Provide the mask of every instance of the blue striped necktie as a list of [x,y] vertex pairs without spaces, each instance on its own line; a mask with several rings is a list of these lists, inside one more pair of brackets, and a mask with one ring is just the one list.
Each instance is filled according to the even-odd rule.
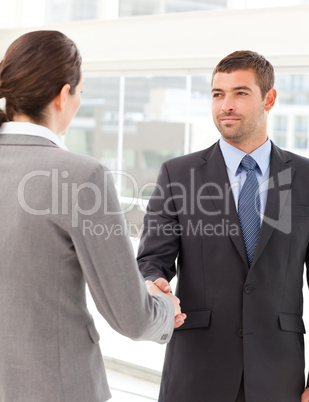
[[239,196],[238,205],[238,215],[245,245],[249,265],[251,265],[260,231],[260,206],[259,185],[254,170],[257,165],[256,161],[249,155],[245,155],[240,164],[241,167],[247,171],[246,179]]

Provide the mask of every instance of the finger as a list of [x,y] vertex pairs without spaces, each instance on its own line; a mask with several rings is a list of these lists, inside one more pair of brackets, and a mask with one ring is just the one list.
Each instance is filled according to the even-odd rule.
[[181,314],[175,317],[174,328],[178,328],[182,325],[184,324],[184,320],[181,315]]
[[145,283],[148,290],[152,285],[153,287],[154,283],[151,281],[147,280]]
[[186,314],[182,313],[181,313],[175,316],[175,323],[174,328],[177,328],[184,324],[186,318],[187,318]]
[[186,314],[182,313],[179,313],[176,317],[175,315],[175,320],[179,320],[180,322],[180,320],[184,321],[186,318],[187,317]]
[[146,281],[146,286],[147,290],[150,295],[154,295],[158,293],[163,292],[151,281]]
[[168,282],[168,281],[163,278],[159,278],[154,282],[155,284],[155,285],[159,287],[163,292],[168,293],[172,291],[171,287]]
[[176,302],[177,306],[176,311],[174,312],[176,312],[175,316],[180,315],[181,314],[181,310],[180,305],[178,302]]
[[301,398],[301,402],[309,402],[309,390],[308,387],[302,395]]

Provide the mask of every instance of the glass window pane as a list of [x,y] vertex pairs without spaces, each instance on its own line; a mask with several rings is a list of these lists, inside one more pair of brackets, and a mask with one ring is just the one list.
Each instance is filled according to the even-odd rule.
[[296,132],[307,133],[308,131],[308,117],[306,116],[296,116],[295,119],[295,130]]
[[308,121],[309,120],[307,116],[295,116],[294,125],[294,133],[295,131],[294,140],[294,147],[296,148],[303,149],[307,149],[308,145],[308,136],[309,132],[308,127],[309,126]]
[[285,148],[287,145],[287,129],[288,121],[287,116],[281,115],[278,115],[274,116],[274,127],[273,140],[274,142],[277,146]]
[[276,7],[295,6],[308,3],[308,0],[259,0],[258,2],[255,0],[246,0],[246,8],[257,8]]
[[[124,128],[123,149],[123,167],[126,177],[122,177],[121,195],[130,199],[133,197],[148,200],[153,190],[160,166],[164,161],[183,154],[184,147],[186,105],[186,77],[134,77],[126,78],[125,87]],[[126,214],[127,221],[139,228],[141,227],[146,203],[140,205],[132,206]]]
[[238,9],[293,6],[304,4],[309,4],[309,0],[262,0],[258,1],[254,0],[14,0],[12,1],[0,0],[1,9],[6,11],[0,15],[0,24],[1,28],[7,28],[23,26],[30,27],[53,23],[57,23],[80,20],[103,19],[132,16],[183,12],[200,11],[219,9]]
[[309,146],[308,142],[309,128],[309,73],[276,73],[275,87],[278,95],[274,109],[270,112],[269,119],[269,135],[276,145],[286,148],[293,152],[300,153],[305,156],[309,156]]
[[173,0],[165,0],[166,6],[166,12],[181,12],[198,11],[216,9],[226,8],[229,0]]
[[276,81],[275,86],[278,92],[278,98],[281,104],[292,104],[305,105],[309,103],[309,74],[295,74],[277,73],[276,76]]
[[228,8],[233,9],[260,8],[269,7],[274,7],[295,6],[309,3],[309,0],[262,0],[258,1],[254,0],[119,0],[119,16],[124,17],[138,15],[160,14],[167,13],[199,11]]
[[199,11],[215,9],[226,8],[227,6],[228,0],[159,0],[119,0],[119,16],[122,17],[138,15],[143,15],[181,12]]
[[81,20],[94,19],[99,18],[99,0],[45,0],[45,22],[46,24],[50,23],[61,22],[76,20]]
[[[168,159],[183,154],[184,144],[186,106],[186,77],[138,77],[126,79],[124,125],[124,147],[123,168],[135,177],[139,188],[147,183],[154,182],[161,164]],[[133,196],[132,189],[123,186],[123,193],[129,196]]]
[[189,152],[197,151],[208,147],[218,140],[220,136],[213,122],[211,100],[211,74],[200,76],[193,76],[191,82],[190,118],[190,139]]
[[71,151],[83,153],[93,156],[111,169],[116,169],[117,165],[118,135],[119,94],[119,78],[88,78],[85,78],[85,84],[82,96],[82,101],[81,106],[65,138],[65,143]]
[[294,148],[303,149],[307,149],[308,144],[308,140],[307,135],[306,133],[295,133],[294,140]]

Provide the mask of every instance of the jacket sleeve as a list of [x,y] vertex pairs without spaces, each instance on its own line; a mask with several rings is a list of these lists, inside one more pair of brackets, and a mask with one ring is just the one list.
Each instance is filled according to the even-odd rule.
[[169,341],[173,333],[174,317],[174,307],[170,299],[164,293],[152,297],[148,293],[142,276],[139,272],[118,200],[111,174],[107,169],[99,165],[91,175],[86,189],[79,191],[74,202],[73,214],[74,216],[71,233],[72,240],[86,281],[99,312],[116,331],[135,340],[149,340],[164,344]]
[[137,258],[140,271],[145,279],[155,280],[162,277],[169,281],[175,276],[176,272],[175,261],[178,255],[180,244],[180,238],[181,230],[178,220],[178,212],[173,199],[173,184],[170,183],[167,167],[163,164],[159,173],[156,186],[151,197],[147,207],[147,212],[144,218],[144,228],[139,247],[138,257]]

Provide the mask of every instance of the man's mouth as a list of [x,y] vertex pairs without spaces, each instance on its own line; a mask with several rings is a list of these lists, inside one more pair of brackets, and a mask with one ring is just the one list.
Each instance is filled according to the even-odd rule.
[[240,118],[232,116],[223,116],[225,117],[221,117],[220,120],[223,123],[228,124],[232,124],[237,122],[240,121]]

